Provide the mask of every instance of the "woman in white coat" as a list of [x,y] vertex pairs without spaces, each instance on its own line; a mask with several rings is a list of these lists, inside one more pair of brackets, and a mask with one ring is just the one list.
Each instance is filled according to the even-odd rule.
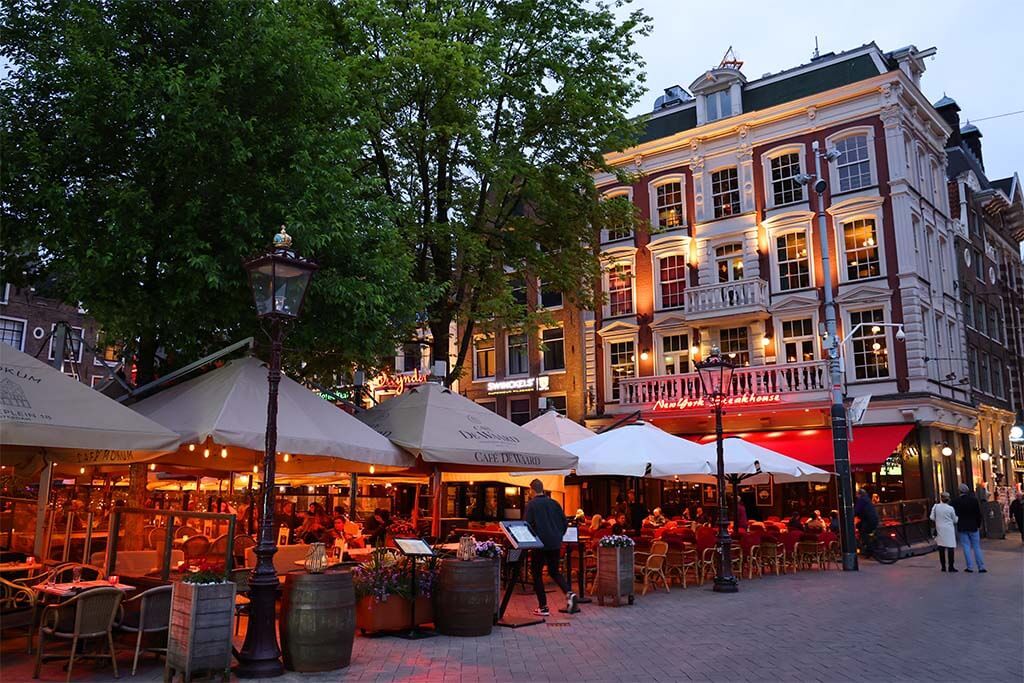
[[[954,562],[957,532],[956,527],[958,519],[954,509],[949,503],[951,495],[947,492],[941,492],[940,502],[933,506],[930,516],[935,525],[937,537],[937,542],[941,566],[941,571],[957,572],[954,566]],[[948,570],[947,567],[947,555],[948,557]]]

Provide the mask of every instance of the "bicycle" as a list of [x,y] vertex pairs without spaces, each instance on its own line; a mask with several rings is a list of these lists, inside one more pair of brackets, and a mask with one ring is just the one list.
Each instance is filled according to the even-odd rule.
[[873,559],[881,564],[893,564],[898,561],[900,555],[898,533],[896,530],[890,530],[883,527],[872,531],[869,535],[866,547]]

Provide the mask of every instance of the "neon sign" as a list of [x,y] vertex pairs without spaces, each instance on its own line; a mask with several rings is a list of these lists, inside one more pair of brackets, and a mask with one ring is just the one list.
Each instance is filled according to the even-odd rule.
[[537,391],[545,391],[549,389],[550,383],[549,377],[541,376],[509,380],[489,382],[487,385],[487,391],[489,395],[494,395],[518,393]]
[[403,393],[406,387],[423,384],[429,381],[429,376],[423,373],[418,368],[411,372],[407,373],[393,375],[389,373],[384,373],[378,377],[373,382],[373,389],[376,391],[394,391],[399,394]]
[[[669,411],[692,410],[712,407],[704,398],[694,398],[684,397],[677,399],[658,399],[651,410],[656,411]],[[723,398],[723,407],[738,406],[754,406],[782,403],[782,395],[777,393],[767,394],[732,396]]]

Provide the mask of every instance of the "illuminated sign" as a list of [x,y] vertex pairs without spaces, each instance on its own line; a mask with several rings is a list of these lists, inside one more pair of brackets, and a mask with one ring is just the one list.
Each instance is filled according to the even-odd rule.
[[537,391],[545,391],[549,389],[550,383],[549,376],[535,377],[489,382],[487,385],[487,392],[491,395],[510,394]]
[[416,369],[409,373],[397,374],[384,373],[371,381],[371,386],[374,391],[393,391],[400,394],[408,387],[423,384],[429,382],[429,376],[423,373],[420,370]]
[[[691,398],[686,397],[677,399],[658,399],[651,410],[656,411],[669,411],[692,410],[703,408],[710,408],[711,404],[703,398]],[[780,393],[767,394],[732,396],[724,398],[722,407],[743,407],[782,403],[782,397]]]

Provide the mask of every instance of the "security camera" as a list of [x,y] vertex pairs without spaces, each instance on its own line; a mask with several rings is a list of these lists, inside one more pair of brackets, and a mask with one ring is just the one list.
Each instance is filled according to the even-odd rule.
[[826,190],[827,186],[826,181],[822,179],[818,179],[814,184],[814,189],[816,193],[820,195]]
[[896,340],[900,342],[904,342],[906,338],[906,335],[902,326],[898,328],[898,329],[895,335]]
[[842,154],[836,147],[832,147],[827,150],[823,156],[829,161],[837,160]]
[[794,180],[801,185],[807,185],[815,176],[805,173],[800,173],[793,177],[793,181]]

